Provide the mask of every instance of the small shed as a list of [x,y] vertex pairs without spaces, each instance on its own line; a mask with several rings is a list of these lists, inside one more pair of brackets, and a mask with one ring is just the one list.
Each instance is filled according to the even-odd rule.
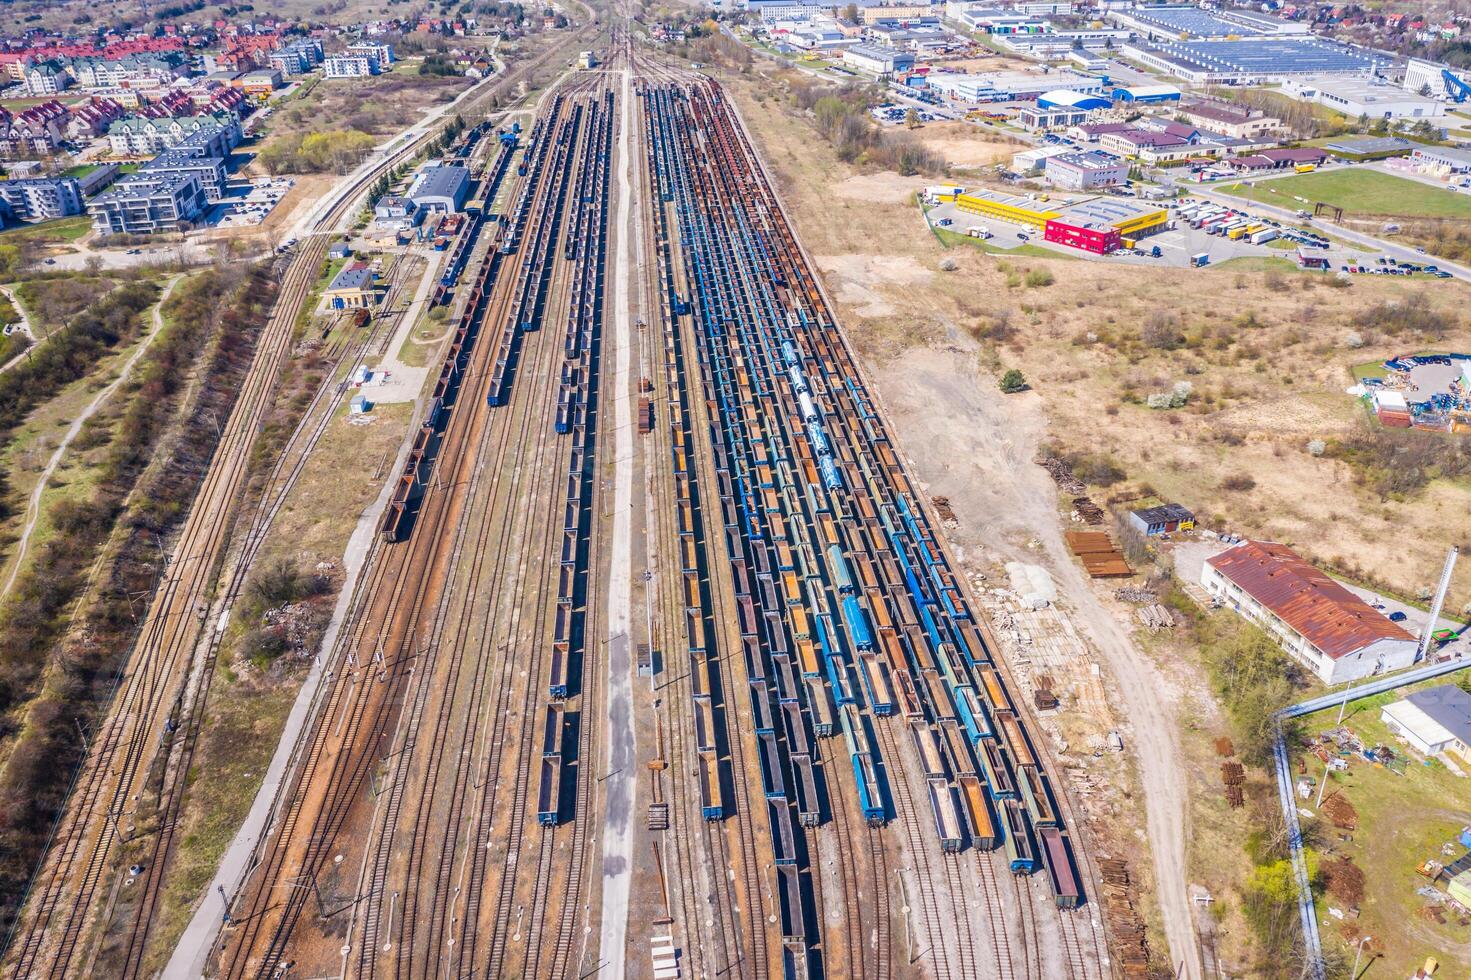
[[1331,259],[1325,255],[1306,253],[1300,247],[1296,253],[1296,261],[1299,268],[1303,269],[1325,271],[1332,271]]
[[1412,414],[1408,401],[1402,392],[1390,389],[1377,388],[1373,390],[1372,399],[1376,415],[1382,426],[1398,428],[1409,428],[1412,423]]
[[345,242],[336,242],[331,245],[328,250],[328,255],[330,259],[346,259],[352,255],[352,248]]
[[374,405],[364,396],[360,394],[353,397],[350,403],[350,413],[353,415],[360,415],[368,413]]
[[1471,869],[1458,874],[1450,880],[1446,890],[1452,899],[1464,906],[1471,907]]
[[1129,515],[1130,525],[1147,536],[1151,536],[1192,529],[1195,525],[1195,517],[1188,509],[1178,503],[1167,503],[1162,505],[1132,510]]

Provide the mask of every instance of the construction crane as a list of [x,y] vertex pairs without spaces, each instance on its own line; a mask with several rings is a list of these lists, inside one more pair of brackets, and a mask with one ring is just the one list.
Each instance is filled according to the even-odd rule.
[[1461,103],[1471,96],[1471,84],[1464,79],[1448,69],[1442,69],[1442,79],[1446,96],[1456,103]]

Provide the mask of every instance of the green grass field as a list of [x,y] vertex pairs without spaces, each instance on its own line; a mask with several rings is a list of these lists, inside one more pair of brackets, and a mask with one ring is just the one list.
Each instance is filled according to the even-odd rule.
[[1250,184],[1242,183],[1225,183],[1217,186],[1223,192],[1292,210],[1305,207],[1304,202],[1319,202],[1343,208],[1347,216],[1366,215],[1390,217],[1471,218],[1471,196],[1443,190],[1416,181],[1362,168],[1319,171]]
[[0,244],[14,243],[19,240],[29,240],[40,244],[75,241],[87,234],[92,227],[92,218],[86,214],[65,218],[60,218],[28,225],[19,225],[0,233]]
[[1240,256],[1207,266],[1204,271],[1229,269],[1234,272],[1261,272],[1271,270],[1298,272],[1297,263],[1290,259],[1268,256]]
[[[1343,832],[1324,821],[1321,836],[1338,856],[1349,856],[1364,873],[1365,885],[1359,918],[1351,925],[1385,943],[1385,958],[1373,968],[1371,976],[1407,976],[1429,956],[1436,956],[1447,976],[1464,976],[1471,959],[1467,943],[1469,930],[1447,911],[1444,924],[1420,913],[1430,903],[1415,890],[1431,883],[1415,873],[1415,867],[1427,858],[1449,863],[1466,850],[1458,845],[1451,856],[1442,853],[1442,844],[1454,841],[1471,810],[1471,784],[1438,761],[1425,762],[1410,756],[1380,719],[1381,708],[1418,689],[1456,682],[1458,673],[1350,704],[1342,722],[1368,746],[1388,745],[1406,762],[1403,775],[1354,757],[1347,772],[1333,774],[1326,792],[1338,792],[1351,803],[1359,818],[1356,830]],[[1330,906],[1342,909],[1343,902],[1322,893],[1316,895],[1323,943],[1345,948],[1342,932],[1345,923],[1327,912]],[[1306,732],[1319,733],[1335,728],[1337,709],[1329,709],[1304,719]],[[1324,767],[1319,760],[1303,752],[1308,775],[1321,780]],[[1315,797],[1296,801],[1303,809],[1315,810]]]

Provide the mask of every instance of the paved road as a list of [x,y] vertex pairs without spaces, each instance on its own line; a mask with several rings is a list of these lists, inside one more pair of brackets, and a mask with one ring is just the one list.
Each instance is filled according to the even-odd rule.
[[10,287],[0,287],[0,294],[5,295],[21,319],[13,326],[30,337],[31,344],[28,348],[10,359],[0,366],[0,373],[8,371],[34,350],[35,346],[38,341],[32,324],[28,315]]
[[630,268],[636,265],[638,245],[633,241],[631,159],[634,97],[631,71],[624,71],[617,168],[618,200],[614,246],[608,259],[614,270],[614,320],[615,472],[612,540],[607,608],[608,652],[607,762],[608,774],[603,782],[606,804],[602,843],[602,900],[600,946],[601,977],[620,980],[624,974],[632,870],[633,814],[637,774],[630,646],[631,595],[631,535],[633,456],[631,389],[631,321]]
[[[1325,233],[1403,261],[1422,263],[1429,262],[1465,281],[1471,281],[1471,268],[1438,257],[1421,254],[1410,248],[1343,227],[1320,221],[1312,223]],[[1231,194],[1210,185],[1183,185],[1192,196],[1208,199],[1227,206],[1248,209],[1254,213],[1267,215],[1295,223],[1300,220],[1292,209],[1261,203]]]

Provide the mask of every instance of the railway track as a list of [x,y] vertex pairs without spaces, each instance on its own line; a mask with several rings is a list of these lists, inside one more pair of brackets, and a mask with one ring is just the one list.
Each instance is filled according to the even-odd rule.
[[[17,975],[66,975],[76,969],[75,956],[98,919],[97,899],[113,865],[117,843],[136,839],[132,827],[124,834],[122,821],[138,811],[145,782],[169,740],[154,737],[183,710],[185,722],[197,721],[205,700],[219,635],[201,636],[209,589],[222,558],[248,469],[249,452],[287,354],[297,316],[317,276],[327,239],[381,172],[415,153],[432,131],[407,141],[343,187],[317,217],[287,269],[272,316],[260,338],[240,395],[220,434],[213,461],[192,506],[129,660],[117,679],[108,716],[92,743],[7,947],[7,957]],[[144,911],[129,925],[122,969],[129,976],[139,970],[167,859],[172,849],[185,766],[166,769],[158,789],[152,860],[144,866],[137,908]],[[198,724],[183,729],[182,755],[191,758]],[[244,545],[252,554],[269,523],[268,519]],[[57,936],[51,934],[63,903],[67,909]],[[319,436],[305,438],[302,459]],[[300,467],[289,469],[288,489]],[[267,513],[273,518],[284,491]]]
[[[231,567],[224,590],[213,611],[219,623],[227,620],[243,591],[249,570],[278,514],[296,484],[310,456],[330,424],[349,391],[346,381],[358,367],[384,327],[378,323],[374,330],[350,342],[343,357],[329,368],[264,482],[260,505],[256,508]],[[169,865],[191,767],[207,710],[209,685],[203,680],[213,676],[224,632],[216,628],[207,637],[201,663],[179,711],[180,720],[176,729],[182,735],[172,757],[167,761],[159,796],[159,830],[143,866],[140,903],[133,912],[122,962],[124,976],[142,972],[144,955],[162,890],[164,871]]]
[[[541,137],[566,143],[526,177],[528,209],[552,216],[549,236],[528,235],[519,247],[489,250],[483,259],[482,298],[469,309],[463,386],[448,405],[449,419],[421,500],[413,502],[405,542],[381,547],[348,643],[336,655],[342,667],[298,754],[299,775],[282,794],[278,832],[266,843],[237,918],[247,922],[221,951],[222,975],[268,972],[289,958],[325,956],[318,926],[307,928],[308,892],[325,891],[342,905],[349,935],[342,961],[360,975],[512,970],[508,949],[521,935],[510,914],[527,899],[552,915],[559,931],[550,955],[569,962],[585,851],[577,842],[588,815],[578,812],[572,822],[577,869],[554,900],[549,884],[560,862],[548,859],[538,887],[522,874],[521,842],[534,811],[533,746],[545,718],[543,661],[512,656],[550,632],[550,611],[539,597],[553,592],[557,468],[555,340],[520,320],[529,313],[548,322],[569,303],[570,268],[547,258],[554,246],[583,109],[580,103],[547,116]],[[369,813],[355,791],[388,757],[392,762]],[[594,749],[591,726],[583,725],[577,745],[579,763]],[[484,408],[496,381],[507,391],[504,407]],[[525,969],[537,974],[540,944],[527,944]],[[588,801],[590,774],[579,770],[577,801]],[[362,868],[350,889],[334,865]],[[551,101],[576,100],[580,87],[565,86]],[[358,826],[373,827],[362,845],[351,836]],[[291,897],[273,904],[271,893],[281,883]],[[506,834],[498,861],[493,828]],[[356,683],[351,672],[378,672]],[[307,876],[312,888],[292,887]]]
[[[701,76],[646,64],[641,92],[651,147],[648,164],[674,236],[679,274],[665,275],[668,314],[689,332],[710,417],[712,463],[725,509],[724,537],[741,643],[745,648],[762,785],[770,810],[784,959],[798,971],[821,972],[830,938],[811,924],[811,908],[827,903],[803,862],[808,846],[790,821],[791,808],[803,815],[814,786],[843,795],[871,825],[899,820],[936,976],[967,975],[988,968],[1003,978],[1053,968],[1058,946],[1070,949],[1061,968],[1082,977],[1103,951],[1068,941],[1086,917],[1067,911],[1081,899],[1081,873],[1065,823],[1068,808],[1051,789],[1047,753],[1034,745],[986,626],[972,612],[963,587],[886,429],[827,300],[735,112],[716,85]],[[1061,909],[1044,936],[1032,907],[1007,908],[988,856],[974,866],[947,856],[967,848],[1002,848],[1013,875],[1036,875]],[[854,778],[817,781],[807,729],[821,734],[842,733]],[[862,914],[847,866],[836,877],[845,914],[861,930]],[[886,718],[902,712],[916,747],[913,757],[901,750]],[[835,832],[838,858],[859,867],[856,841],[846,827]],[[886,869],[880,831],[869,831],[869,863]],[[765,698],[774,693],[781,711],[800,722],[773,726]],[[850,931],[846,945],[850,970],[868,966]],[[979,891],[985,928],[975,932],[969,899]],[[1034,895],[1030,881],[1017,881],[1011,897]],[[886,941],[877,952],[879,971],[889,972]],[[767,656],[752,654],[746,640],[758,637]],[[814,812],[820,834],[828,807]],[[733,769],[755,770],[733,755]],[[1013,935],[1025,946],[1014,956]]]

